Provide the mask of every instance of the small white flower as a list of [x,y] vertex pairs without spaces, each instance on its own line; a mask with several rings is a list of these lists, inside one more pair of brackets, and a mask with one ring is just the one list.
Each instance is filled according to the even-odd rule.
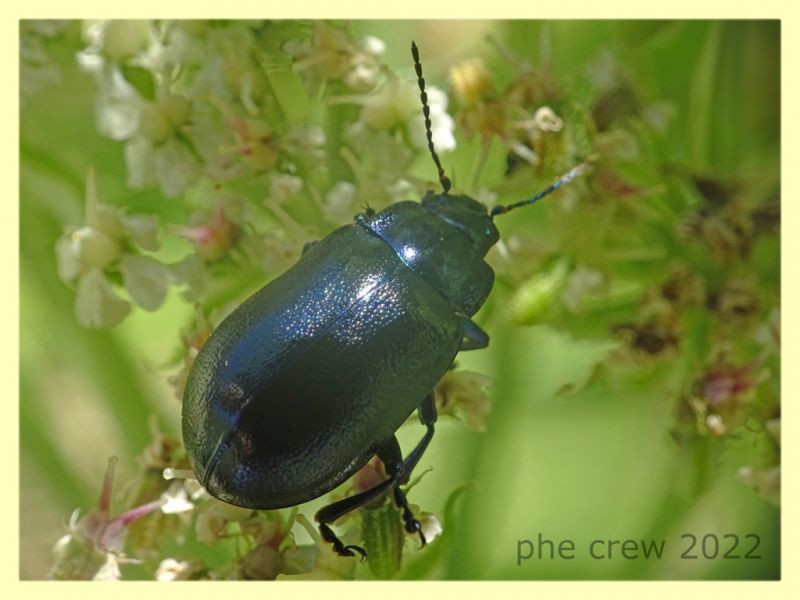
[[130,311],[130,304],[118,297],[100,269],[95,267],[91,269],[80,278],[77,291],[75,309],[78,321],[83,327],[92,328],[111,327],[121,322]]
[[150,257],[125,254],[121,257],[120,264],[124,285],[137,304],[146,310],[153,311],[159,308],[165,299],[170,280],[170,272],[166,266]]
[[120,570],[118,557],[114,554],[107,554],[105,562],[96,573],[92,579],[95,581],[116,581],[120,580],[122,576]]
[[392,203],[398,202],[410,199],[416,191],[415,185],[404,179],[398,179],[398,180],[386,187],[391,199]]
[[481,187],[476,191],[473,198],[485,206],[489,207],[497,204],[498,194],[490,189],[486,187]]
[[[427,139],[419,94],[416,81],[402,80],[386,69],[386,83],[376,92],[368,95],[342,96],[335,99],[332,103],[351,103],[361,105],[360,121],[375,129],[382,130],[392,130],[398,127],[405,128],[413,144],[419,149],[427,148]],[[456,145],[454,133],[454,120],[447,112],[448,99],[444,92],[435,87],[426,87],[427,92],[433,142],[438,151],[452,150]]]
[[324,130],[318,126],[310,125],[305,126],[294,127],[281,138],[281,145],[282,149],[289,153],[308,161],[322,161],[325,156],[325,148],[326,138]]
[[373,88],[377,79],[379,73],[379,69],[375,64],[367,63],[359,63],[352,68],[344,77],[344,81],[347,86],[354,90],[369,90]]
[[601,272],[591,269],[583,265],[579,265],[575,269],[568,277],[564,291],[562,292],[561,299],[564,304],[571,312],[576,313],[580,311],[585,297],[601,289],[605,283],[605,277]]
[[173,482],[161,496],[164,503],[160,510],[165,514],[176,514],[190,511],[194,509],[194,505],[189,499],[189,493],[183,481],[178,480]]
[[192,570],[192,564],[187,561],[179,561],[172,558],[168,558],[161,561],[155,575],[157,581],[174,581],[184,579]]
[[706,425],[711,433],[716,436],[720,436],[726,433],[727,429],[722,419],[719,415],[713,414],[709,414],[706,419]]
[[130,138],[137,130],[139,126],[140,114],[146,105],[134,87],[125,80],[117,67],[112,67],[105,76],[100,79],[100,87],[96,101],[97,109],[96,117],[98,130],[103,134],[114,140],[124,140]]
[[362,39],[360,44],[364,52],[365,52],[373,56],[382,56],[385,52],[386,46],[385,42],[374,36],[367,36]]
[[143,50],[150,39],[150,22],[145,20],[124,19],[126,20],[94,20],[84,21],[83,26],[84,37],[90,44],[93,50],[101,53],[112,61],[119,61],[134,55]]
[[298,177],[290,175],[278,174],[272,178],[270,193],[272,199],[278,202],[283,202],[300,191],[303,186],[303,181]]
[[426,543],[430,543],[443,533],[443,527],[437,516],[432,513],[422,513],[419,518],[423,536],[425,537]]
[[207,274],[200,257],[195,254],[189,254],[178,262],[170,265],[171,274],[175,284],[186,288],[182,293],[183,298],[188,301],[192,302],[198,299],[205,289]]
[[168,142],[157,147],[154,156],[155,175],[165,195],[169,197],[177,197],[182,195],[197,178],[199,171],[196,160],[188,148],[182,143],[172,137]]
[[[446,94],[441,90],[435,87],[426,88],[430,110],[432,138],[435,148],[442,153],[456,148],[456,140],[454,134],[455,123],[453,119],[447,112],[448,100]],[[409,124],[410,131],[414,134],[413,140],[418,148],[427,148],[427,139],[424,129],[424,120],[421,113],[422,109],[417,97],[417,109]]]
[[352,217],[352,206],[355,200],[357,192],[357,188],[353,183],[345,181],[338,181],[327,194],[323,210],[327,218],[334,222],[338,222],[343,219]]
[[144,250],[155,251],[161,246],[157,236],[158,232],[158,224],[155,217],[146,215],[126,215],[123,219],[123,223],[127,234],[134,242]]

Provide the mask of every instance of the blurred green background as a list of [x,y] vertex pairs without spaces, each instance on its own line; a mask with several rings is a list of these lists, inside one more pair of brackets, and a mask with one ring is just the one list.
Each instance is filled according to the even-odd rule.
[[[386,43],[385,63],[410,76],[409,39],[421,46],[427,81],[449,92],[448,69],[462,59],[481,55],[498,89],[514,78],[514,67],[484,41],[488,33],[532,65],[546,64],[571,93],[586,98],[593,69],[604,56],[613,56],[640,97],[667,106],[671,116],[660,138],[642,136],[639,155],[626,166],[628,179],[647,192],[634,201],[654,207],[650,220],[614,230],[647,249],[654,242],[662,253],[623,265],[614,275],[637,284],[629,299],[589,317],[558,312],[532,326],[510,324],[499,307],[513,290],[502,282],[478,320],[491,335],[490,348],[461,355],[458,366],[493,377],[492,411],[481,434],[445,417],[419,469],[432,468],[410,495],[412,502],[440,514],[451,491],[468,481],[475,483],[457,499],[446,542],[429,548],[436,560],[410,560],[403,576],[456,579],[742,579],[779,577],[779,508],[736,478],[737,470],[754,461],[759,435],[738,435],[681,446],[673,439],[678,403],[700,365],[684,348],[656,360],[617,359],[624,343],[611,329],[612,324],[633,321],[645,290],[661,281],[672,258],[708,264],[707,250],[699,243],[668,239],[677,217],[701,200],[654,165],[677,164],[691,171],[738,182],[756,197],[778,187],[780,26],[778,22],[410,22],[360,21],[352,24],[356,34],[377,36]],[[118,455],[117,490],[135,475],[138,457],[157,430],[179,435],[180,406],[166,381],[180,348],[180,332],[192,321],[193,308],[173,290],[157,312],[134,311],[123,323],[107,331],[79,327],[74,314],[75,292],[58,279],[54,246],[66,225],[82,222],[86,171],[93,166],[103,201],[139,213],[156,214],[162,223],[184,223],[188,210],[179,199],[166,199],[156,186],[136,191],[127,186],[122,143],[102,137],[95,126],[95,81],[76,66],[75,52],[83,46],[77,26],[48,42],[48,54],[59,67],[59,81],[25,98],[20,134],[21,395],[20,400],[20,577],[44,578],[51,564],[51,549],[75,507],[85,511],[95,503],[108,456]],[[762,305],[776,304],[779,291],[778,236],[759,239],[746,260],[713,268],[751,278],[767,299]],[[702,559],[680,559],[688,544],[681,534],[708,535],[738,534],[760,535],[759,560]],[[666,540],[663,559],[591,559],[586,548],[592,540]],[[536,540],[540,532],[546,539],[575,541],[576,559],[532,559],[517,565],[518,540]],[[538,206],[498,224],[504,237],[523,229],[547,235],[552,209]],[[565,234],[574,250],[593,234],[599,208],[582,199]],[[163,236],[159,258],[176,261],[192,248],[177,236]],[[455,129],[459,148],[442,156],[446,169],[472,162],[471,149]],[[757,394],[776,394],[779,375],[776,358]],[[399,434],[402,447],[409,450],[421,433],[420,426],[407,426]],[[688,336],[704,337],[701,318],[684,325]],[[250,290],[268,281],[268,276],[251,272]],[[620,238],[603,241],[622,249]]]

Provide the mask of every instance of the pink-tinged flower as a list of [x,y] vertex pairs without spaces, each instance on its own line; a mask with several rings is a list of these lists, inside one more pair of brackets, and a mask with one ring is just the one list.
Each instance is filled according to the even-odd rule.
[[201,225],[181,229],[181,234],[194,244],[196,253],[204,260],[211,261],[221,258],[237,242],[239,235],[239,229],[235,223],[229,219],[222,207],[217,207],[211,220]]
[[[355,473],[353,480],[353,494],[357,494],[366,491],[375,487],[387,479],[384,463],[376,456]],[[383,504],[390,495],[384,495],[373,500],[364,506],[368,507],[375,507]]]
[[262,120],[234,118],[233,127],[236,143],[234,151],[238,153],[249,168],[258,172],[270,170],[277,162],[280,150],[278,138],[267,123]]
[[453,415],[467,425],[470,429],[480,432],[485,431],[485,424],[491,408],[491,402],[486,390],[494,384],[490,377],[474,372],[462,370],[452,370],[447,372],[434,389],[434,395],[439,415]]
[[115,456],[109,459],[101,493],[97,506],[80,519],[78,509],[74,512],[70,520],[68,533],[55,543],[54,550],[54,565],[50,574],[51,579],[81,580],[94,579],[121,579],[119,564],[125,562],[132,562],[122,554],[128,532],[128,526],[135,521],[162,508],[164,500],[160,499],[131,509],[116,517],[110,515],[111,491],[114,470],[117,460]]
[[760,361],[753,361],[737,368],[727,364],[722,364],[711,369],[701,378],[702,394],[709,406],[718,407],[727,404],[755,386],[759,381],[754,372]]

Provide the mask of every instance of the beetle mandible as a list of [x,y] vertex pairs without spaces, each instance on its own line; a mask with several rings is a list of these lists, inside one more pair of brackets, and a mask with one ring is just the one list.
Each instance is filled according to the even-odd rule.
[[[452,365],[457,352],[487,347],[489,336],[471,320],[492,289],[495,274],[483,258],[500,237],[492,218],[513,209],[532,203],[579,175],[587,167],[584,162],[531,199],[489,210],[472,198],[448,193],[451,185],[434,150],[424,78],[416,44],[411,47],[419,87],[429,151],[437,168],[443,193],[428,192],[421,202],[399,201],[378,213],[368,209],[305,250],[296,264],[250,297],[221,322],[196,357],[186,382],[182,410],[183,438],[192,467],[199,481],[213,497],[232,504],[253,509],[274,509],[302,504],[333,490],[376,455],[384,462],[388,478],[377,486],[324,507],[315,516],[322,536],[340,556],[366,555],[361,547],[343,544],[330,527],[336,519],[391,491],[403,517],[406,532],[419,534],[423,546],[426,541],[401,489],[433,438],[436,413],[432,389]],[[426,431],[422,439],[404,458],[394,433],[415,409]]]

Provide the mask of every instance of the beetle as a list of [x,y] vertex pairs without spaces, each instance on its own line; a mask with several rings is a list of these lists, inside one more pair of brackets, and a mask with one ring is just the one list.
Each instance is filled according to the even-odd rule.
[[[418,534],[423,545],[427,542],[402,489],[432,439],[437,416],[432,389],[452,365],[457,352],[487,347],[490,338],[472,319],[493,288],[494,273],[483,257],[500,238],[493,217],[538,200],[580,174],[587,163],[578,166],[535,197],[489,211],[473,198],[449,193],[451,186],[434,148],[425,85],[418,50],[413,41],[411,48],[419,88],[429,151],[438,171],[442,193],[428,192],[420,202],[400,201],[377,213],[369,209],[307,248],[291,268],[252,295],[219,324],[196,357],[187,379],[182,406],[182,432],[189,459],[197,478],[211,495],[230,504],[255,509],[276,509],[308,502],[336,488],[377,454],[386,467],[387,479],[374,487],[321,508],[315,517],[323,539],[341,556],[367,556],[361,547],[343,544],[330,527],[334,520],[391,491],[407,532]],[[415,409],[426,430],[419,444],[404,458],[394,434]]]

